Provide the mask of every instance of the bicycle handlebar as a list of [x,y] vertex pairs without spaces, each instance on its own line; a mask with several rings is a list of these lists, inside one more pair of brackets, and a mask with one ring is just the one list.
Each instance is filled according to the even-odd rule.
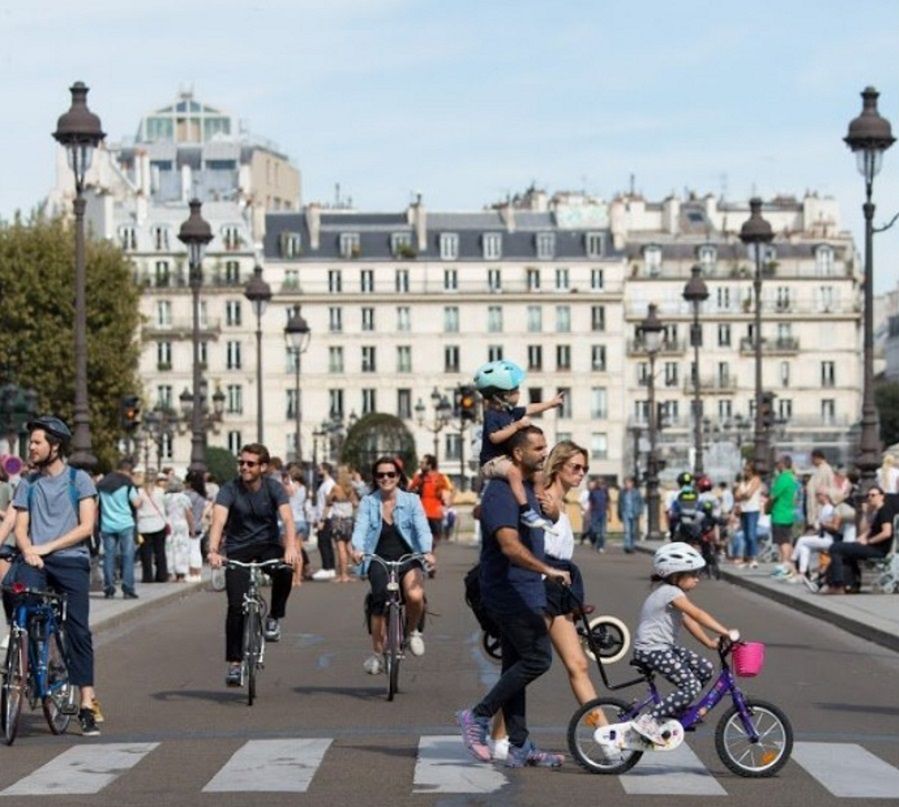
[[397,568],[405,563],[414,560],[421,560],[424,571],[430,570],[430,564],[428,564],[423,553],[408,553],[402,556],[397,561],[388,561],[375,554],[367,553],[363,553],[363,559],[367,559],[378,563],[389,572],[392,567]]
[[62,603],[66,601],[66,595],[47,590],[33,589],[17,583],[0,586],[0,589],[15,596],[22,596],[27,595],[39,597],[46,600],[53,600]]
[[262,569],[272,567],[282,567],[288,569],[292,569],[292,567],[284,563],[282,559],[278,558],[260,562],[255,561],[247,562],[243,562],[235,560],[223,559],[222,566],[230,566],[249,570],[256,569]]

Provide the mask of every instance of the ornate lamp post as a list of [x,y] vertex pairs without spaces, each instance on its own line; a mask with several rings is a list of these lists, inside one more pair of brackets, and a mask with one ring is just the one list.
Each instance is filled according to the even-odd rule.
[[694,363],[693,382],[694,390],[693,413],[694,439],[695,458],[694,463],[694,473],[698,476],[703,473],[702,404],[700,393],[699,351],[702,344],[702,331],[699,322],[699,312],[700,306],[709,296],[709,291],[701,276],[701,265],[694,265],[691,270],[691,278],[687,283],[683,292],[683,298],[692,305],[693,319],[691,330],[691,340],[694,350]]
[[77,81],[70,89],[72,100],[71,108],[58,119],[57,128],[53,136],[67,151],[68,162],[74,174],[76,195],[74,202],[75,224],[75,312],[74,335],[75,370],[75,394],[73,420],[74,426],[72,445],[73,451],[68,461],[74,466],[91,470],[96,464],[96,458],[92,452],[87,381],[86,302],[85,296],[86,278],[84,220],[86,201],[83,196],[85,175],[91,163],[94,150],[105,137],[99,117],[88,110],[86,101],[88,86]]
[[647,464],[646,482],[648,515],[648,540],[661,540],[662,536],[659,527],[659,511],[660,503],[658,469],[657,438],[658,427],[655,397],[655,358],[661,346],[663,326],[657,315],[657,304],[649,304],[648,315],[640,324],[640,333],[649,361],[648,391],[649,399],[648,403],[649,411],[648,425],[650,444],[650,449]]
[[856,464],[860,473],[862,489],[866,489],[873,483],[880,460],[881,443],[879,438],[877,413],[874,401],[873,378],[873,260],[873,219],[875,207],[872,201],[873,179],[880,170],[883,153],[895,142],[889,121],[880,116],[877,109],[878,92],[870,85],[861,93],[863,100],[863,109],[861,114],[850,122],[847,136],[843,140],[856,155],[858,169],[865,179],[866,200],[863,206],[865,223],[864,329],[863,396],[860,443]]
[[263,384],[262,361],[262,338],[261,319],[272,297],[271,287],[262,278],[262,267],[257,264],[254,268],[253,275],[246,285],[244,295],[251,304],[256,316],[257,378],[257,442],[263,443]]
[[295,426],[295,439],[294,444],[295,462],[302,465],[301,421],[300,390],[301,355],[308,349],[311,337],[311,331],[306,321],[300,314],[300,306],[296,305],[293,309],[284,330],[289,349],[293,356],[295,375],[295,397],[294,404]]
[[750,200],[750,217],[742,226],[740,236],[742,242],[753,247],[755,266],[753,285],[755,307],[754,312],[755,402],[755,422],[753,464],[757,472],[763,476],[768,473],[768,438],[763,420],[762,403],[762,352],[761,319],[762,256],[764,246],[773,240],[773,231],[769,222],[761,216],[762,199],[756,197]]
[[439,435],[449,424],[453,415],[453,406],[446,396],[441,394],[435,386],[430,396],[433,409],[433,421],[429,423],[425,421],[426,407],[423,401],[419,399],[414,408],[417,423],[420,427],[424,428],[433,434],[433,454],[435,458],[439,458]]
[[201,202],[195,198],[189,203],[190,215],[181,226],[178,239],[188,247],[189,283],[192,295],[192,351],[193,349],[191,412],[191,452],[189,470],[201,473],[206,471],[205,451],[206,441],[203,419],[203,407],[200,353],[199,312],[199,295],[203,280],[202,262],[206,247],[213,237],[210,225],[201,216]]

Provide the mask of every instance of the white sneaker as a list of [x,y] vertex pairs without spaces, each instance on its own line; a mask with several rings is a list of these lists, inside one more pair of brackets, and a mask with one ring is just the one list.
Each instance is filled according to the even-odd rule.
[[510,743],[508,736],[496,739],[488,738],[487,743],[490,750],[492,760],[497,761],[505,761],[508,757]]
[[412,655],[418,657],[424,655],[425,651],[425,645],[421,631],[417,630],[412,630],[407,638],[407,645]]
[[649,714],[643,714],[636,719],[632,724],[633,728],[641,735],[655,744],[660,745],[664,744],[665,740],[662,736],[662,726]]
[[336,571],[333,569],[320,569],[311,576],[314,581],[321,581],[328,580],[332,579],[336,577]]
[[383,668],[381,656],[377,654],[373,654],[364,662],[363,667],[366,672],[371,675],[377,675],[381,673]]

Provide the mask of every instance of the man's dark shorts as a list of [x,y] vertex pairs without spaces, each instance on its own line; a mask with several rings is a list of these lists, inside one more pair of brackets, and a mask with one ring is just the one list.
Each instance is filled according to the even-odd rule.
[[773,543],[778,545],[787,544],[791,544],[793,539],[793,529],[791,525],[784,525],[772,524],[772,533]]

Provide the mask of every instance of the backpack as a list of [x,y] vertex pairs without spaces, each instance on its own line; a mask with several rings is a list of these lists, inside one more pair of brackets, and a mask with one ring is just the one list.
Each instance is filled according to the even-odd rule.
[[489,615],[481,600],[480,583],[480,564],[476,564],[464,577],[464,595],[465,601],[474,614],[482,630],[497,638],[500,632],[498,627]]

